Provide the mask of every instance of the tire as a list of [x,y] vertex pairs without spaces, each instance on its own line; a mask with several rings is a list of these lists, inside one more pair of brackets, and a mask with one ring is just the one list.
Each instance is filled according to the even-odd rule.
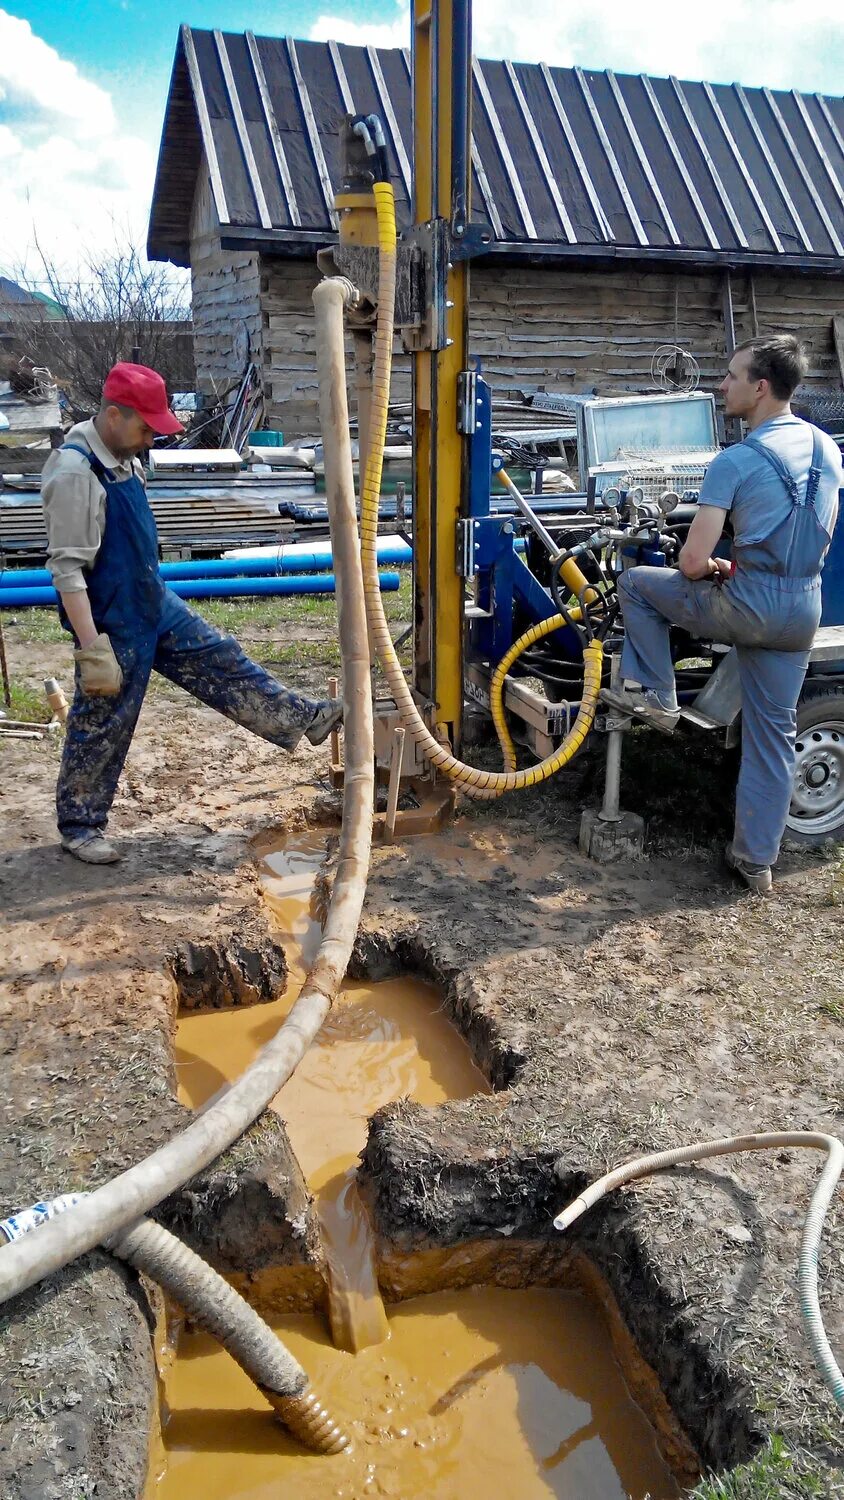
[[805,846],[822,845],[828,841],[844,842],[844,688],[828,688],[810,692],[798,705],[795,773],[792,798],[784,836],[786,841]]

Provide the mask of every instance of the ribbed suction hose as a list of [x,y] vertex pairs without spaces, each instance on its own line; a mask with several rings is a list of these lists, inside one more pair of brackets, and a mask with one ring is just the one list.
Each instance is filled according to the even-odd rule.
[[[381,601],[377,572],[377,528],[384,448],[388,418],[396,281],[396,228],[393,190],[389,183],[374,184],[379,240],[379,287],[368,460],[361,495],[361,547],[367,615],[371,637],[403,723],[427,761],[476,800],[493,800],[504,793],[540,784],[570,761],[582,744],[593,722],[601,684],[602,644],[591,641],[584,650],[584,681],[581,703],[574,725],[558,749],[538,764],[520,771],[490,772],[471,767],[452,755],[431,733],[420,714],[398,658]],[[556,616],[530,631],[516,646],[520,649],[565,624],[563,616]]]
[[328,1414],[308,1386],[307,1373],[256,1311],[209,1265],[171,1233],[151,1219],[142,1219],[135,1225],[110,1237],[104,1243],[111,1253],[158,1283],[192,1320],[218,1340],[266,1397],[292,1435],[313,1451],[328,1454],[337,1453],[349,1447],[350,1440]]
[[[111,1253],[158,1283],[192,1320],[216,1338],[264,1394],[292,1435],[313,1451],[335,1454],[349,1447],[350,1441],[309,1390],[307,1374],[257,1312],[207,1263],[169,1231],[151,1219],[145,1218],[102,1242]],[[13,1242],[71,1209],[87,1195],[70,1194],[23,1209],[0,1223],[0,1235]]]
[[810,1346],[823,1380],[840,1409],[844,1409],[844,1375],[835,1359],[823,1324],[818,1297],[818,1260],[820,1239],[827,1211],[844,1166],[844,1146],[838,1138],[820,1132],[793,1131],[759,1133],[713,1140],[648,1155],[625,1164],[594,1182],[553,1220],[555,1228],[565,1230],[604,1196],[619,1186],[675,1166],[716,1156],[790,1147],[817,1149],[827,1152],[827,1160],[812,1197],[804,1225],[799,1262],[798,1279],[801,1310]]

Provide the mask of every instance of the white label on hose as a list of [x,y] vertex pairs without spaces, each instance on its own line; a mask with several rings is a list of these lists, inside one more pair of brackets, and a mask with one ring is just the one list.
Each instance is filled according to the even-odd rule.
[[28,1208],[19,1210],[4,1220],[0,1221],[0,1230],[8,1242],[19,1239],[35,1228],[82,1201],[87,1195],[83,1193],[70,1193],[48,1201],[39,1202]]

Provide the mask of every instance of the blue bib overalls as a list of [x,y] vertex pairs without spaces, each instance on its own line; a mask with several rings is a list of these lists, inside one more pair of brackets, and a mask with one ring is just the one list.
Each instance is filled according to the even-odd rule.
[[693,581],[673,569],[638,567],[628,570],[618,582],[626,634],[620,663],[624,677],[664,691],[675,686],[668,626],[679,625],[695,639],[736,645],[742,696],[742,756],[736,794],[736,817],[733,851],[740,860],[767,867],[777,858],[791,800],[794,770],[797,706],[821,612],[821,568],[830,537],[815,513],[815,503],[822,466],[821,435],[813,428],[812,462],[804,495],[778,455],[752,437],[744,440],[774,467],[792,499],[789,515],[760,543],[734,549],[735,573],[727,582]]
[[[293,693],[247,657],[236,641],[211,627],[164,584],[159,572],[157,532],[144,487],[137,476],[119,482],[88,449],[67,444],[85,457],[105,491],[105,525],[96,560],[84,573],[93,618],[99,632],[107,634],[123,673],[123,687],[116,697],[90,697],[81,690],[78,672],[57,786],[58,827],[63,837],[72,837],[91,829],[104,830],[152,669],[244,727],[281,748],[293,749],[314,717],[317,703]],[[59,607],[64,628],[71,629],[64,610]]]

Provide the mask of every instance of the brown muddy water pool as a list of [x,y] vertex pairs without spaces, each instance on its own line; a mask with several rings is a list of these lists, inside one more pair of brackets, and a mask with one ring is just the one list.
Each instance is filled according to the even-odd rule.
[[[402,1500],[534,1500],[553,1495],[568,1500],[669,1500],[681,1491],[661,1456],[654,1431],[628,1389],[600,1306],[579,1292],[544,1287],[510,1290],[487,1286],[432,1292],[384,1308],[378,1290],[368,1222],[355,1188],[355,1168],[372,1112],[403,1096],[431,1105],[489,1090],[464,1041],[444,1014],[436,991],[410,978],[367,986],[349,983],[303,1062],[274,1103],[315,1197],[329,1269],[330,1315],[280,1315],[269,1320],[309,1374],[314,1391],[352,1438],[352,1451],[329,1457],[304,1452],[291,1441],[240,1368],[206,1335],[184,1331],[164,1378],[163,1455],[156,1458],[145,1500],[300,1500],[392,1496]],[[177,1065],[183,1102],[198,1107],[244,1068],[286,1015],[320,938],[310,892],[324,853],[324,839],[310,836],[264,855],[260,875],[292,968],[286,995],[271,1005],[183,1017],[177,1034]]]

